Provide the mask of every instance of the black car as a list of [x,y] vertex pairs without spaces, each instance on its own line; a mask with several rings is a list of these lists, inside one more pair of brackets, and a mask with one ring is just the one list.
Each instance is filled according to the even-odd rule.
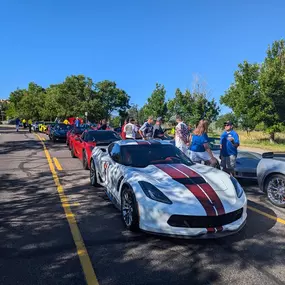
[[62,141],[66,141],[67,133],[70,129],[72,126],[64,124],[65,123],[58,123],[52,128],[51,128],[49,136],[51,141],[56,142],[58,140]]

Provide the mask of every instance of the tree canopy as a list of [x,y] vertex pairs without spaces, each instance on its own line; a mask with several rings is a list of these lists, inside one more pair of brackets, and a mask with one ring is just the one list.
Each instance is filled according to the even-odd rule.
[[238,65],[238,69],[234,74],[234,82],[221,98],[220,102],[230,107],[238,117],[243,127],[253,129],[258,125],[264,125],[264,130],[271,134],[271,140],[274,140],[274,133],[280,131],[284,128],[285,118],[285,43],[283,39],[279,41],[276,41],[268,48],[266,56],[262,64],[252,64],[245,61],[241,64]]

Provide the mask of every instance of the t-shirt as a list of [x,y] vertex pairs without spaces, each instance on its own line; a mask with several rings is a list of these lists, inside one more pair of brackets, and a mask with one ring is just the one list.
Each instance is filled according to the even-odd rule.
[[126,138],[131,138],[135,139],[136,137],[136,133],[138,129],[137,126],[131,123],[127,123],[129,124],[126,124],[124,128],[124,132],[126,133]]
[[188,129],[187,125],[183,122],[179,122],[176,127],[175,130],[175,141],[176,145],[185,144],[185,143],[188,139]]
[[152,137],[155,138],[159,138],[163,137],[164,133],[160,125],[156,124],[155,124],[153,128],[153,132]]
[[152,125],[147,122],[145,122],[140,129],[140,130],[143,134],[143,136],[148,138],[152,137],[153,127]]
[[[234,146],[233,143],[235,144],[239,144],[239,137],[237,133],[233,130],[232,130],[228,132],[227,131],[223,132],[220,139],[220,144],[222,145],[221,154],[221,155],[225,157],[233,155],[237,156],[237,147]],[[229,141],[228,138],[230,138],[231,136],[234,140],[234,142]]]
[[206,151],[204,145],[206,143],[208,143],[209,139],[208,140],[208,135],[205,133],[204,132],[201,136],[192,134],[192,140],[190,148],[191,151],[196,152],[204,152]]

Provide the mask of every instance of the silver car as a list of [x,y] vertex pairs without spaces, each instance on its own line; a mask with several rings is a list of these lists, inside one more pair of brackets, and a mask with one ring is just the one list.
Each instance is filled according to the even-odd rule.
[[280,153],[266,152],[268,153],[263,153],[262,158],[259,163],[257,167],[257,173],[258,183],[262,191],[266,193],[268,198],[272,204],[276,205],[276,206],[285,208],[285,153]]

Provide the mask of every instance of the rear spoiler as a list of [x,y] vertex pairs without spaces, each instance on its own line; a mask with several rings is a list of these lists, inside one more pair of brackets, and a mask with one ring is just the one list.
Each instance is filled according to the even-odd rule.
[[273,158],[274,157],[274,153],[272,152],[266,152],[262,154],[262,158]]
[[262,158],[281,158],[285,157],[285,153],[282,153],[278,152],[280,153],[276,152],[278,153],[270,152],[266,152],[262,154]]

